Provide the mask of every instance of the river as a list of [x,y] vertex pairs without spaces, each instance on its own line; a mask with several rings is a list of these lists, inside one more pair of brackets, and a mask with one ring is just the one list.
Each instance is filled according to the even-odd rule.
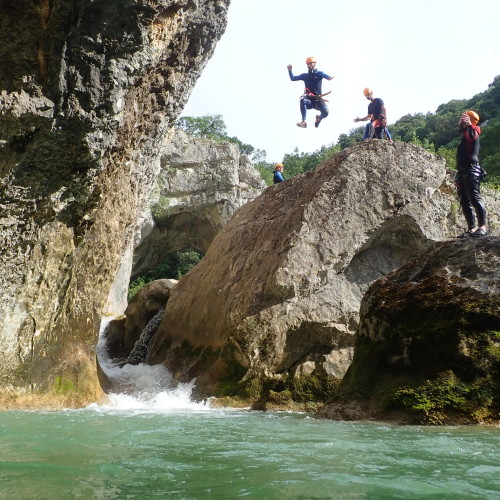
[[57,411],[0,411],[0,499],[151,499],[168,498],[191,499],[229,499],[243,497],[265,499],[500,499],[500,429],[493,427],[410,427],[368,422],[342,422],[317,420],[300,413],[269,413],[217,408],[191,402],[189,385],[173,391],[163,391],[156,395],[136,396],[115,395],[103,405],[93,404],[84,409]]

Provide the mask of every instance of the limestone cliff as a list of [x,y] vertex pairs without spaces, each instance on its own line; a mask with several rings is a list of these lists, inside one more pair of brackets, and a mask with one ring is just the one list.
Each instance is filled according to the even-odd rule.
[[[205,257],[172,291],[162,322],[153,343],[151,363],[164,362],[181,381],[196,377],[199,395],[210,395],[241,390],[240,381],[256,379],[286,379],[289,375],[342,378],[351,361],[361,299],[370,284],[428,249],[437,241],[454,237],[462,231],[463,223],[454,194],[446,178],[444,160],[412,145],[400,143],[393,145],[377,140],[359,144],[334,156],[310,172],[269,188],[255,200],[239,209],[214,240]],[[492,210],[491,228],[498,223]]]
[[224,30],[229,0],[53,0],[0,2],[0,269],[0,384],[4,405],[25,393],[59,393],[64,404],[78,404],[93,400],[99,392],[93,355],[101,313],[123,256],[131,246],[137,217],[143,211],[160,167],[159,149]]
[[360,324],[357,332],[354,360],[342,382],[335,398],[320,410],[318,417],[345,419],[390,419],[406,423],[474,423],[486,421],[500,421],[500,238],[489,237],[482,239],[457,240],[436,244],[431,251],[377,281],[370,287],[362,301]]
[[217,233],[239,207],[258,196],[267,186],[247,157],[241,154],[237,146],[229,142],[219,142],[189,136],[181,130],[176,129],[172,137],[165,141],[161,149],[161,169],[157,179],[151,200],[151,204],[144,215],[133,259],[132,278],[144,274],[170,254],[177,251],[194,248],[204,254]]

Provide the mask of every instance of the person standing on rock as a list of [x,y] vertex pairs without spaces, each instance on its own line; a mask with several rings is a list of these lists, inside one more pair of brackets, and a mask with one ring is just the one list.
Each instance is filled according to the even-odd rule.
[[469,229],[460,236],[462,238],[483,236],[487,234],[486,225],[486,210],[485,205],[480,193],[480,183],[486,174],[479,164],[479,154],[480,144],[479,137],[482,129],[478,126],[479,120],[479,115],[472,110],[468,110],[461,115],[459,122],[459,131],[462,136],[461,140],[457,148],[457,153],[456,157],[457,165],[456,184],[462,210]]
[[276,184],[284,181],[285,180],[283,176],[283,164],[276,164],[275,169],[273,172],[273,183]]
[[303,128],[307,127],[306,117],[308,109],[315,109],[321,113],[316,116],[315,125],[316,129],[322,120],[328,116],[329,112],[324,96],[330,93],[322,94],[322,79],[332,80],[334,77],[316,69],[316,59],[313,57],[309,57],[305,60],[309,72],[294,76],[292,72],[292,66],[290,63],[287,67],[291,81],[296,81],[300,80],[304,81],[305,87],[304,95],[300,99],[300,110],[302,118],[301,122],[297,123],[298,127]]
[[364,96],[371,102],[368,106],[368,114],[362,118],[356,117],[353,121],[357,123],[361,121],[365,121],[370,120],[370,123],[366,124],[363,140],[370,139],[374,137],[378,139],[384,138],[384,133],[390,142],[391,141],[391,137],[386,127],[387,124],[386,111],[384,103],[382,99],[373,97],[373,92],[371,88],[365,88],[363,91]]

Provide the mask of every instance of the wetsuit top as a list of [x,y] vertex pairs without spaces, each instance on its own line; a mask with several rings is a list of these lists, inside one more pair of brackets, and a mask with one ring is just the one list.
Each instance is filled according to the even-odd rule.
[[301,80],[304,81],[306,89],[307,89],[312,93],[316,95],[322,95],[322,79],[328,79],[332,77],[323,72],[315,69],[309,72],[294,76],[291,69],[289,72],[290,80],[295,81]]
[[372,100],[368,106],[368,114],[373,116],[372,121],[378,119],[380,116],[382,112],[382,108],[384,104],[383,100],[379,98],[376,98]]
[[273,182],[274,184],[282,182],[285,180],[281,172],[277,170],[273,171]]
[[481,132],[480,126],[475,125],[471,125],[464,128],[460,128],[459,130],[462,134],[462,138],[457,148],[457,169],[460,171],[470,166],[479,162],[479,157],[478,159],[480,144],[479,136]]

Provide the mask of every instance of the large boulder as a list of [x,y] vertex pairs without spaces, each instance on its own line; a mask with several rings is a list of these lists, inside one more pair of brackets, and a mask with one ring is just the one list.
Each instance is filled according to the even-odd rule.
[[[70,2],[19,0],[0,4],[0,286],[0,407],[31,393],[52,395],[69,405],[86,404],[100,395],[93,356],[102,313],[107,307],[108,296],[124,256],[131,254],[136,221],[148,202],[160,167],[160,149],[225,28],[229,0],[150,0],[142,3],[135,0],[75,0]],[[126,295],[121,293],[121,306],[125,308]]]
[[375,282],[369,289],[362,302],[353,363],[342,381],[335,397],[318,412],[318,417],[341,419],[367,419],[394,420],[404,423],[446,423],[453,424],[489,421],[500,422],[500,238],[490,237],[452,241],[436,244],[431,251]]
[[334,156],[310,172],[269,188],[252,202],[240,208],[216,237],[203,260],[173,289],[163,320],[153,341],[151,363],[166,363],[178,379],[187,380],[196,377],[199,395],[213,395],[241,380],[280,378],[300,375],[342,378],[351,361],[361,299],[370,284],[430,248],[434,242],[452,237],[461,232],[462,218],[457,212],[457,203],[447,181],[444,160],[414,145],[373,140],[359,144]]

